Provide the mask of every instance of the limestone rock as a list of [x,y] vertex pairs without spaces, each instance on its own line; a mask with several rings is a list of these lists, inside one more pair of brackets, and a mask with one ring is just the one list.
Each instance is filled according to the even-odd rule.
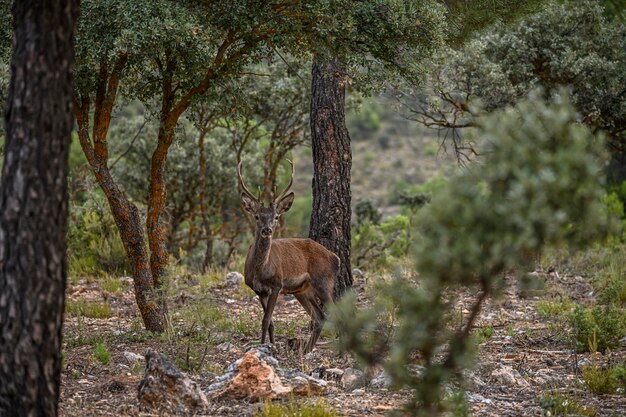
[[356,268],[352,270],[353,279],[354,278],[359,279],[363,279],[365,276],[362,270]]
[[346,368],[343,373],[341,380],[341,384],[344,389],[348,391],[351,391],[357,388],[361,387],[365,385],[365,380],[363,372],[357,369],[353,368]]
[[388,388],[392,385],[392,381],[391,376],[384,371],[370,381],[370,386],[377,389],[384,388]]
[[224,280],[224,284],[227,286],[237,286],[241,284],[244,280],[244,278],[242,274],[238,272],[232,271],[234,272],[230,272],[225,276]]
[[185,414],[200,413],[206,410],[208,406],[206,397],[197,384],[173,366],[161,353],[150,350],[145,353],[146,365],[144,376],[138,386],[138,398],[140,405],[144,408],[172,414]]
[[145,358],[144,357],[143,355],[137,354],[133,352],[127,351],[123,351],[123,355],[125,359],[130,365],[134,365],[139,362],[143,362]]
[[280,368],[276,359],[269,354],[269,349],[263,345],[249,350],[239,359],[230,365],[225,374],[217,378],[215,382],[209,386],[206,392],[209,398],[228,398],[258,400],[280,398],[290,394],[306,396],[324,394],[327,382],[316,379],[296,370],[285,370]]
[[518,371],[509,366],[504,366],[495,370],[491,373],[491,377],[495,379],[499,382],[505,385],[512,386],[526,387],[530,385],[522,376]]

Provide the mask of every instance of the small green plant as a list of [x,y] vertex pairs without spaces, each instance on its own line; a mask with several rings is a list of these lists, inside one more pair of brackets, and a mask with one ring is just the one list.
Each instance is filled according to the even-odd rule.
[[548,300],[540,300],[537,304],[536,308],[537,312],[541,317],[548,318],[561,317],[572,311],[574,307],[574,303],[568,298],[564,298],[561,300],[556,301]]
[[577,305],[569,318],[574,343],[577,351],[582,352],[589,351],[592,341],[598,351],[603,352],[609,349],[613,349],[619,345],[619,341],[624,335],[626,331],[626,312],[613,306],[587,308]]
[[582,370],[582,376],[585,386],[591,391],[598,394],[615,394],[621,389],[622,393],[626,394],[624,391],[626,388],[626,363],[625,363],[603,367],[594,359],[591,364],[585,366]]
[[89,301],[83,298],[76,300],[67,299],[66,302],[65,311],[68,315],[77,317],[102,318],[109,318],[112,314],[111,307],[107,302]]
[[477,338],[478,343],[481,344],[485,343],[485,342],[493,336],[494,330],[492,326],[484,326],[486,327],[481,327],[477,329],[475,334]]
[[110,275],[106,275],[99,279],[99,284],[101,289],[109,293],[115,293],[123,291],[125,286],[121,279]]
[[313,401],[309,399],[307,402],[298,403],[293,397],[290,397],[286,403],[273,403],[269,401],[265,402],[258,413],[255,414],[255,417],[337,417],[338,415],[336,411],[327,403],[322,399],[317,399]]
[[576,399],[571,397],[569,392],[565,394],[556,392],[551,392],[540,397],[539,401],[539,405],[552,415],[557,416],[571,416],[569,415],[596,417],[597,413],[596,409],[592,407],[584,406]]
[[93,352],[94,357],[101,363],[104,365],[108,364],[110,360],[110,354],[104,342],[103,341],[99,341],[96,345]]

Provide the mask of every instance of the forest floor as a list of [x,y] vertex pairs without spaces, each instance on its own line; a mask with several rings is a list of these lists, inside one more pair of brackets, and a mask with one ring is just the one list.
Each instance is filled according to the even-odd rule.
[[[68,305],[64,328],[64,359],[60,408],[61,416],[148,416],[152,414],[141,411],[137,401],[137,387],[143,373],[143,363],[129,361],[128,352],[142,354],[149,348],[166,354],[183,371],[205,388],[250,346],[258,342],[260,331],[260,306],[252,293],[242,285],[224,286],[218,273],[210,278],[193,276],[179,277],[170,291],[170,313],[173,330],[164,335],[152,335],[141,330],[141,323],[137,315],[131,280],[112,278],[69,284],[67,290]],[[584,388],[580,367],[593,361],[603,365],[626,360],[626,346],[603,355],[576,354],[564,336],[563,322],[539,314],[538,305],[566,297],[587,306],[593,300],[593,290],[585,278],[549,273],[537,273],[548,283],[540,295],[521,297],[514,280],[510,279],[502,297],[487,301],[476,327],[479,341],[476,366],[468,373],[465,391],[471,416],[537,416],[561,414],[574,415],[626,416],[626,395],[596,395]],[[321,366],[341,369],[358,366],[349,355],[335,353],[328,343],[328,331],[312,354],[304,356],[287,347],[296,339],[307,340],[309,320],[297,301],[280,298],[274,317],[278,335],[274,354],[283,368],[296,368],[307,373]],[[370,387],[345,390],[338,384],[332,384],[324,401],[340,415],[357,416],[382,416],[394,409],[399,409],[410,396],[410,391]],[[249,416],[259,411],[260,404],[231,400],[210,400],[209,416]],[[475,294],[468,292],[460,297],[458,308],[460,316],[467,314]],[[359,280],[355,286],[362,304],[368,304],[368,284]]]

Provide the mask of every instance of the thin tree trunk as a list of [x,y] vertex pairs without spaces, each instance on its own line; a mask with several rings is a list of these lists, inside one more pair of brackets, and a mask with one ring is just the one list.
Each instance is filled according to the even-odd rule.
[[213,263],[213,248],[214,238],[211,227],[206,192],[206,155],[204,141],[207,131],[205,128],[200,133],[198,140],[199,156],[199,162],[198,181],[199,191],[198,195],[200,208],[200,212],[202,224],[206,238],[206,249],[201,271],[205,274]]
[[13,2],[13,19],[14,37],[10,85],[6,114],[6,143],[0,197],[0,416],[57,416],[61,368],[62,321],[67,270],[66,243],[68,205],[68,156],[72,125],[72,79],[71,70],[74,60],[74,30],[78,12],[78,0],[51,0],[47,1],[23,0]]
[[341,260],[341,267],[336,280],[334,295],[338,299],[352,284],[352,279],[350,258],[351,246],[350,224],[351,220],[351,204],[350,175],[352,158],[349,134],[345,122],[345,72],[336,58],[322,62],[317,60],[313,63],[312,74],[311,125],[314,173],[313,182],[313,201],[309,237],[318,242],[339,256]]
[[[106,138],[111,117],[111,111],[115,100],[117,85],[115,71],[109,79],[107,72],[101,73],[100,84],[96,100],[96,109],[94,113],[93,146],[89,134],[89,99],[85,97],[81,100],[75,99],[74,111],[79,129],[79,140],[85,156],[93,171],[96,179],[106,197],[117,227],[132,269],[135,297],[146,330],[161,333],[165,330],[165,312],[155,300],[153,292],[155,288],[149,262],[148,252],[138,209],[124,194],[119,188],[111,176],[108,166],[108,151],[106,143]],[[106,100],[98,98],[106,96]]]
[[150,266],[155,290],[159,292],[158,296],[162,310],[167,311],[164,289],[164,281],[169,261],[169,255],[167,247],[166,232],[163,217],[166,205],[166,197],[165,174],[167,155],[174,138],[174,126],[162,125],[159,131],[157,147],[152,155],[150,177],[147,218],[146,222],[150,252]]

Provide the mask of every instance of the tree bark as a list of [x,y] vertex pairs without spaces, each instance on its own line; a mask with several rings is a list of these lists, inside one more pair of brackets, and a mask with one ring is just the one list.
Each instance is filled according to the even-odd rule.
[[74,60],[74,30],[78,12],[78,0],[23,0],[13,2],[13,21],[14,37],[10,85],[6,113],[6,143],[0,197],[0,416],[56,416],[59,397],[61,362],[62,323],[67,270],[66,243],[68,205],[68,156],[72,125],[72,79],[71,70]]
[[93,146],[89,133],[89,115],[90,101],[89,97],[75,98],[74,111],[79,131],[79,139],[82,149],[99,185],[104,192],[121,237],[127,257],[131,265],[136,302],[146,330],[161,333],[165,330],[165,311],[155,300],[154,292],[155,288],[149,261],[149,257],[138,209],[122,192],[111,175],[108,165],[108,152],[107,137],[113,108],[116,98],[120,72],[126,64],[126,56],[121,56],[110,73],[107,65],[101,64],[95,101],[93,137]]
[[336,299],[352,286],[352,279],[350,258],[351,246],[350,224],[351,220],[351,204],[350,175],[352,158],[349,134],[345,122],[345,71],[337,59],[323,61],[316,60],[313,64],[312,75],[311,125],[314,172],[312,185],[313,189],[313,201],[309,237],[318,242],[339,256],[341,260],[341,266],[335,284],[334,295]]

